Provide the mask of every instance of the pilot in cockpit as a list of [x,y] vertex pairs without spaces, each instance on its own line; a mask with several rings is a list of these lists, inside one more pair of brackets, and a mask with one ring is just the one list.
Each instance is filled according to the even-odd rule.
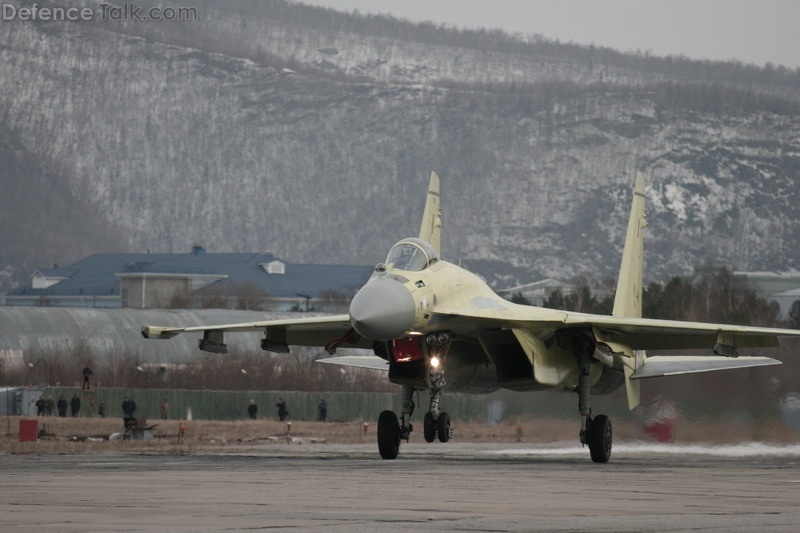
[[439,258],[435,250],[426,242],[419,239],[410,239],[396,244],[390,251],[387,257],[386,262],[387,266],[402,270],[411,271],[419,271],[425,269],[429,263]]

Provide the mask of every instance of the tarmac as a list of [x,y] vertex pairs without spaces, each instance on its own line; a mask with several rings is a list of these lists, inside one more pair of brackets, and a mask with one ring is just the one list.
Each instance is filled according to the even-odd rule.
[[140,532],[258,531],[272,529],[337,532],[382,531],[659,531],[797,531],[800,520],[800,447],[747,444],[717,447],[617,443],[609,464],[592,464],[587,451],[572,443],[529,445],[450,443],[404,443],[397,461],[380,460],[375,445],[307,445],[265,444],[241,452],[164,454],[121,453],[63,454],[18,453],[0,455],[3,489],[0,493],[0,531],[31,532],[135,531]]

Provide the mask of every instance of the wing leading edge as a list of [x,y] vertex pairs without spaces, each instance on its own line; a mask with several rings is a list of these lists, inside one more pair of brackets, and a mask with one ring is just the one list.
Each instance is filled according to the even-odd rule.
[[[262,341],[262,349],[286,353],[290,345],[324,347],[338,339],[345,339],[351,332],[350,315],[327,316],[292,319],[283,319],[234,324],[210,325],[181,328],[153,326],[146,326],[141,329],[143,337],[150,339],[168,339],[183,333],[204,333],[200,343],[201,349],[214,352],[224,352],[223,334],[227,333],[240,332],[264,332],[265,337]],[[347,341],[348,346],[358,348],[372,348],[372,342],[351,336]]]

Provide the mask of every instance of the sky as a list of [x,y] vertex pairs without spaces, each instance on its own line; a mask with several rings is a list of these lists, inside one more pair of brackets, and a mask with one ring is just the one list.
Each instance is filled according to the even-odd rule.
[[609,47],[622,51],[641,51],[660,56],[681,55],[694,59],[728,60],[733,59],[762,66],[768,62],[793,68],[800,67],[800,0],[471,0],[299,0],[303,3],[325,6],[348,12],[356,9],[362,13],[388,13],[397,17],[417,21],[426,20],[462,27],[500,28],[512,33],[537,34],[560,41]]

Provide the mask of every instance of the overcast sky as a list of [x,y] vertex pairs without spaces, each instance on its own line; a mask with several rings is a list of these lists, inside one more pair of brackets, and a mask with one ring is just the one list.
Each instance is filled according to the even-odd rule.
[[739,60],[760,65],[770,62],[791,67],[800,67],[800,0],[473,0],[300,0],[304,3],[322,5],[349,12],[356,9],[363,13],[387,13],[410,20],[429,20],[462,27],[501,28],[510,32],[536,33],[565,42],[606,46],[623,51],[649,51],[655,55],[684,55],[694,59]]

